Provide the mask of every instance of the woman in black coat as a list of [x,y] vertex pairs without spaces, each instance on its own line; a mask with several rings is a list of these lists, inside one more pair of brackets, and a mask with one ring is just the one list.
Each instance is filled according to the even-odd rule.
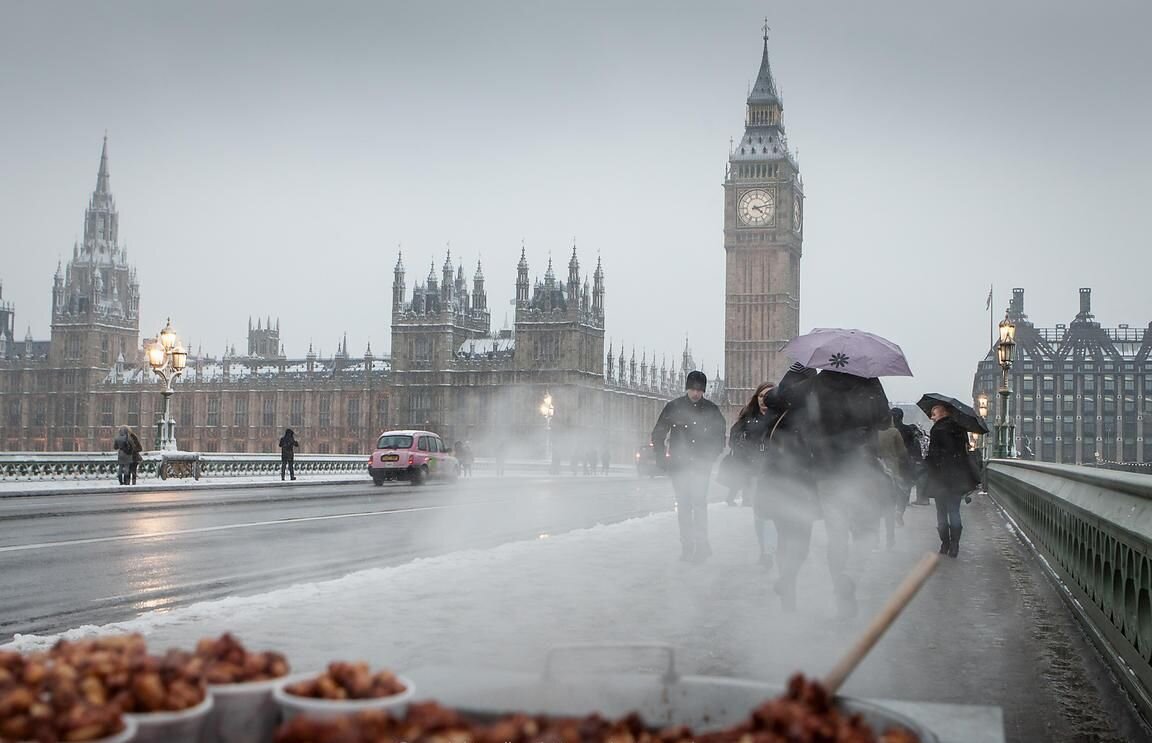
[[739,474],[739,483],[730,486],[727,502],[731,505],[736,505],[735,498],[739,492],[744,491],[744,505],[755,505],[754,521],[759,547],[759,562],[769,568],[773,564],[767,531],[767,515],[763,514],[759,503],[753,503],[753,494],[756,490],[756,477],[762,468],[763,446],[767,434],[778,415],[776,411],[766,407],[765,400],[775,385],[765,382],[757,387],[752,397],[739,414],[729,433],[729,440],[733,462]]
[[281,450],[281,476],[282,482],[285,478],[285,469],[290,475],[292,481],[296,480],[294,473],[294,449],[299,447],[299,443],[295,437],[294,431],[289,427],[280,439],[278,444]]
[[928,451],[924,461],[928,494],[935,499],[937,509],[938,531],[941,542],[939,552],[957,558],[962,528],[960,505],[964,495],[977,487],[979,480],[974,472],[968,449],[968,433],[951,417],[952,409],[943,403],[932,406],[930,417],[935,422],[930,432],[930,441]]

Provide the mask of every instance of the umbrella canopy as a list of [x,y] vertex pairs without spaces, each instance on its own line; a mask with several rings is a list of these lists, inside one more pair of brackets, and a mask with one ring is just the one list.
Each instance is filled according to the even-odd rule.
[[930,416],[932,407],[941,404],[946,405],[952,409],[952,418],[965,430],[971,433],[986,434],[990,432],[983,420],[972,407],[954,398],[936,393],[929,393],[922,396],[917,405],[925,414]]
[[782,349],[787,355],[806,367],[831,370],[866,378],[889,376],[913,376],[903,352],[899,345],[880,336],[857,329],[817,328],[788,342]]

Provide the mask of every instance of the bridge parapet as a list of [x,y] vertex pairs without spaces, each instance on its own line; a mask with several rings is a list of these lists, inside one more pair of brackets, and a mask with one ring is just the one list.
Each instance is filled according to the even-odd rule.
[[[0,454],[0,481],[81,480],[101,480],[115,477],[118,467],[116,454],[103,452],[58,452],[40,453],[6,452]],[[200,474],[209,477],[238,477],[266,475],[279,473],[281,457],[277,454],[200,453],[199,466]],[[321,455],[299,454],[294,459],[294,471],[306,473],[342,473],[367,472],[367,455]],[[138,478],[160,478],[159,467],[163,452],[143,452],[143,460],[138,469]]]
[[1152,475],[1110,471],[1089,467],[994,459],[987,467],[988,492],[1005,509],[1063,585],[1065,596],[1087,627],[1089,635],[1111,663],[1146,717],[1152,718]]

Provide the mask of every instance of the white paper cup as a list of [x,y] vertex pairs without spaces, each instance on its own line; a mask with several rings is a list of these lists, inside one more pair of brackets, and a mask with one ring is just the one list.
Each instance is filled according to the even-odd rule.
[[[119,732],[106,737],[86,742],[89,743],[127,743],[133,740],[137,733],[137,723],[126,715],[122,715],[123,729]],[[33,741],[25,741],[21,743],[36,743]]]
[[137,726],[137,734],[131,743],[198,743],[213,705],[213,695],[209,692],[200,704],[184,710],[169,712],[126,713],[123,717],[133,720]]
[[323,672],[312,672],[286,677],[273,689],[273,696],[280,709],[283,721],[287,721],[298,715],[303,715],[313,719],[330,719],[352,714],[364,710],[386,709],[394,715],[403,715],[414,692],[414,686],[408,678],[397,675],[398,681],[406,687],[404,691],[391,696],[367,699],[335,700],[297,696],[286,692],[285,687],[294,683],[318,677]]
[[213,710],[208,723],[208,740],[218,743],[265,743],[272,741],[279,721],[280,709],[272,695],[273,689],[288,677],[280,677],[264,681],[209,685],[209,690],[213,699]]

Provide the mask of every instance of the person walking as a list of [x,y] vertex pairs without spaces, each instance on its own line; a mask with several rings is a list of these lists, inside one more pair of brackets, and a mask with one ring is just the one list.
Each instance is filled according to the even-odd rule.
[[142,461],[142,444],[136,433],[129,428],[128,432],[128,436],[132,451],[132,459],[129,466],[128,477],[131,485],[136,485],[139,466]]
[[133,458],[133,453],[130,435],[130,429],[125,425],[121,425],[114,439],[114,448],[117,454],[117,478],[120,485],[130,485],[129,473]]
[[[730,459],[724,461],[731,469],[727,501],[730,506],[736,506],[736,496],[743,492],[743,505],[753,505],[758,477],[763,467],[764,446],[767,436],[779,413],[767,406],[766,399],[775,385],[765,381],[757,387],[752,397],[740,412],[729,432]],[[753,510],[753,521],[759,548],[759,563],[768,569],[772,566],[775,543],[774,527],[761,507]]]
[[813,523],[819,518],[809,437],[812,427],[810,401],[812,379],[817,371],[794,363],[777,385],[764,396],[764,406],[773,422],[762,442],[762,466],[754,496],[754,518],[772,520],[777,538],[777,560],[778,578],[774,587],[786,613],[795,612],[797,603],[797,576],[809,553]]
[[879,379],[862,377],[825,369],[812,380],[812,411],[815,423],[814,460],[817,476],[817,495],[828,539],[827,558],[835,595],[838,616],[845,619],[855,617],[857,610],[854,581],[847,575],[850,542],[854,534],[859,537],[875,530],[878,502],[885,498],[886,480],[878,460],[878,431],[890,424],[890,406]]
[[281,450],[281,476],[282,482],[285,478],[285,471],[287,471],[293,481],[297,479],[294,473],[294,450],[299,447],[299,443],[295,436],[294,432],[291,428],[287,428],[284,434],[280,439],[278,444]]
[[884,471],[885,479],[884,485],[888,499],[880,503],[885,531],[885,549],[892,550],[895,546],[895,527],[904,525],[903,516],[908,503],[908,482],[910,467],[908,453],[901,434],[894,424],[886,426],[878,432],[878,451],[880,458],[880,464]]
[[922,431],[916,426],[904,423],[904,410],[893,406],[891,413],[893,425],[901,435],[908,457],[908,475],[906,483],[911,494],[912,487],[916,487],[916,496],[912,503],[914,505],[930,505],[930,501],[925,497],[922,488],[918,486],[923,474],[923,453],[921,445]]
[[685,382],[686,394],[671,401],[664,407],[651,433],[650,441],[656,452],[658,461],[663,461],[667,444],[669,468],[675,494],[683,561],[702,562],[711,555],[707,521],[707,491],[713,463],[724,447],[726,423],[718,407],[704,397],[708,378],[702,371],[694,370],[688,374]]
[[604,475],[608,475],[610,460],[609,448],[605,446],[600,453],[601,468]]
[[979,484],[979,479],[974,472],[968,449],[968,435],[964,428],[952,418],[952,408],[944,404],[936,404],[931,409],[930,417],[934,422],[929,435],[929,447],[925,460],[927,490],[936,503],[938,532],[941,543],[939,552],[953,558],[957,557],[963,527],[960,512],[961,499]]

